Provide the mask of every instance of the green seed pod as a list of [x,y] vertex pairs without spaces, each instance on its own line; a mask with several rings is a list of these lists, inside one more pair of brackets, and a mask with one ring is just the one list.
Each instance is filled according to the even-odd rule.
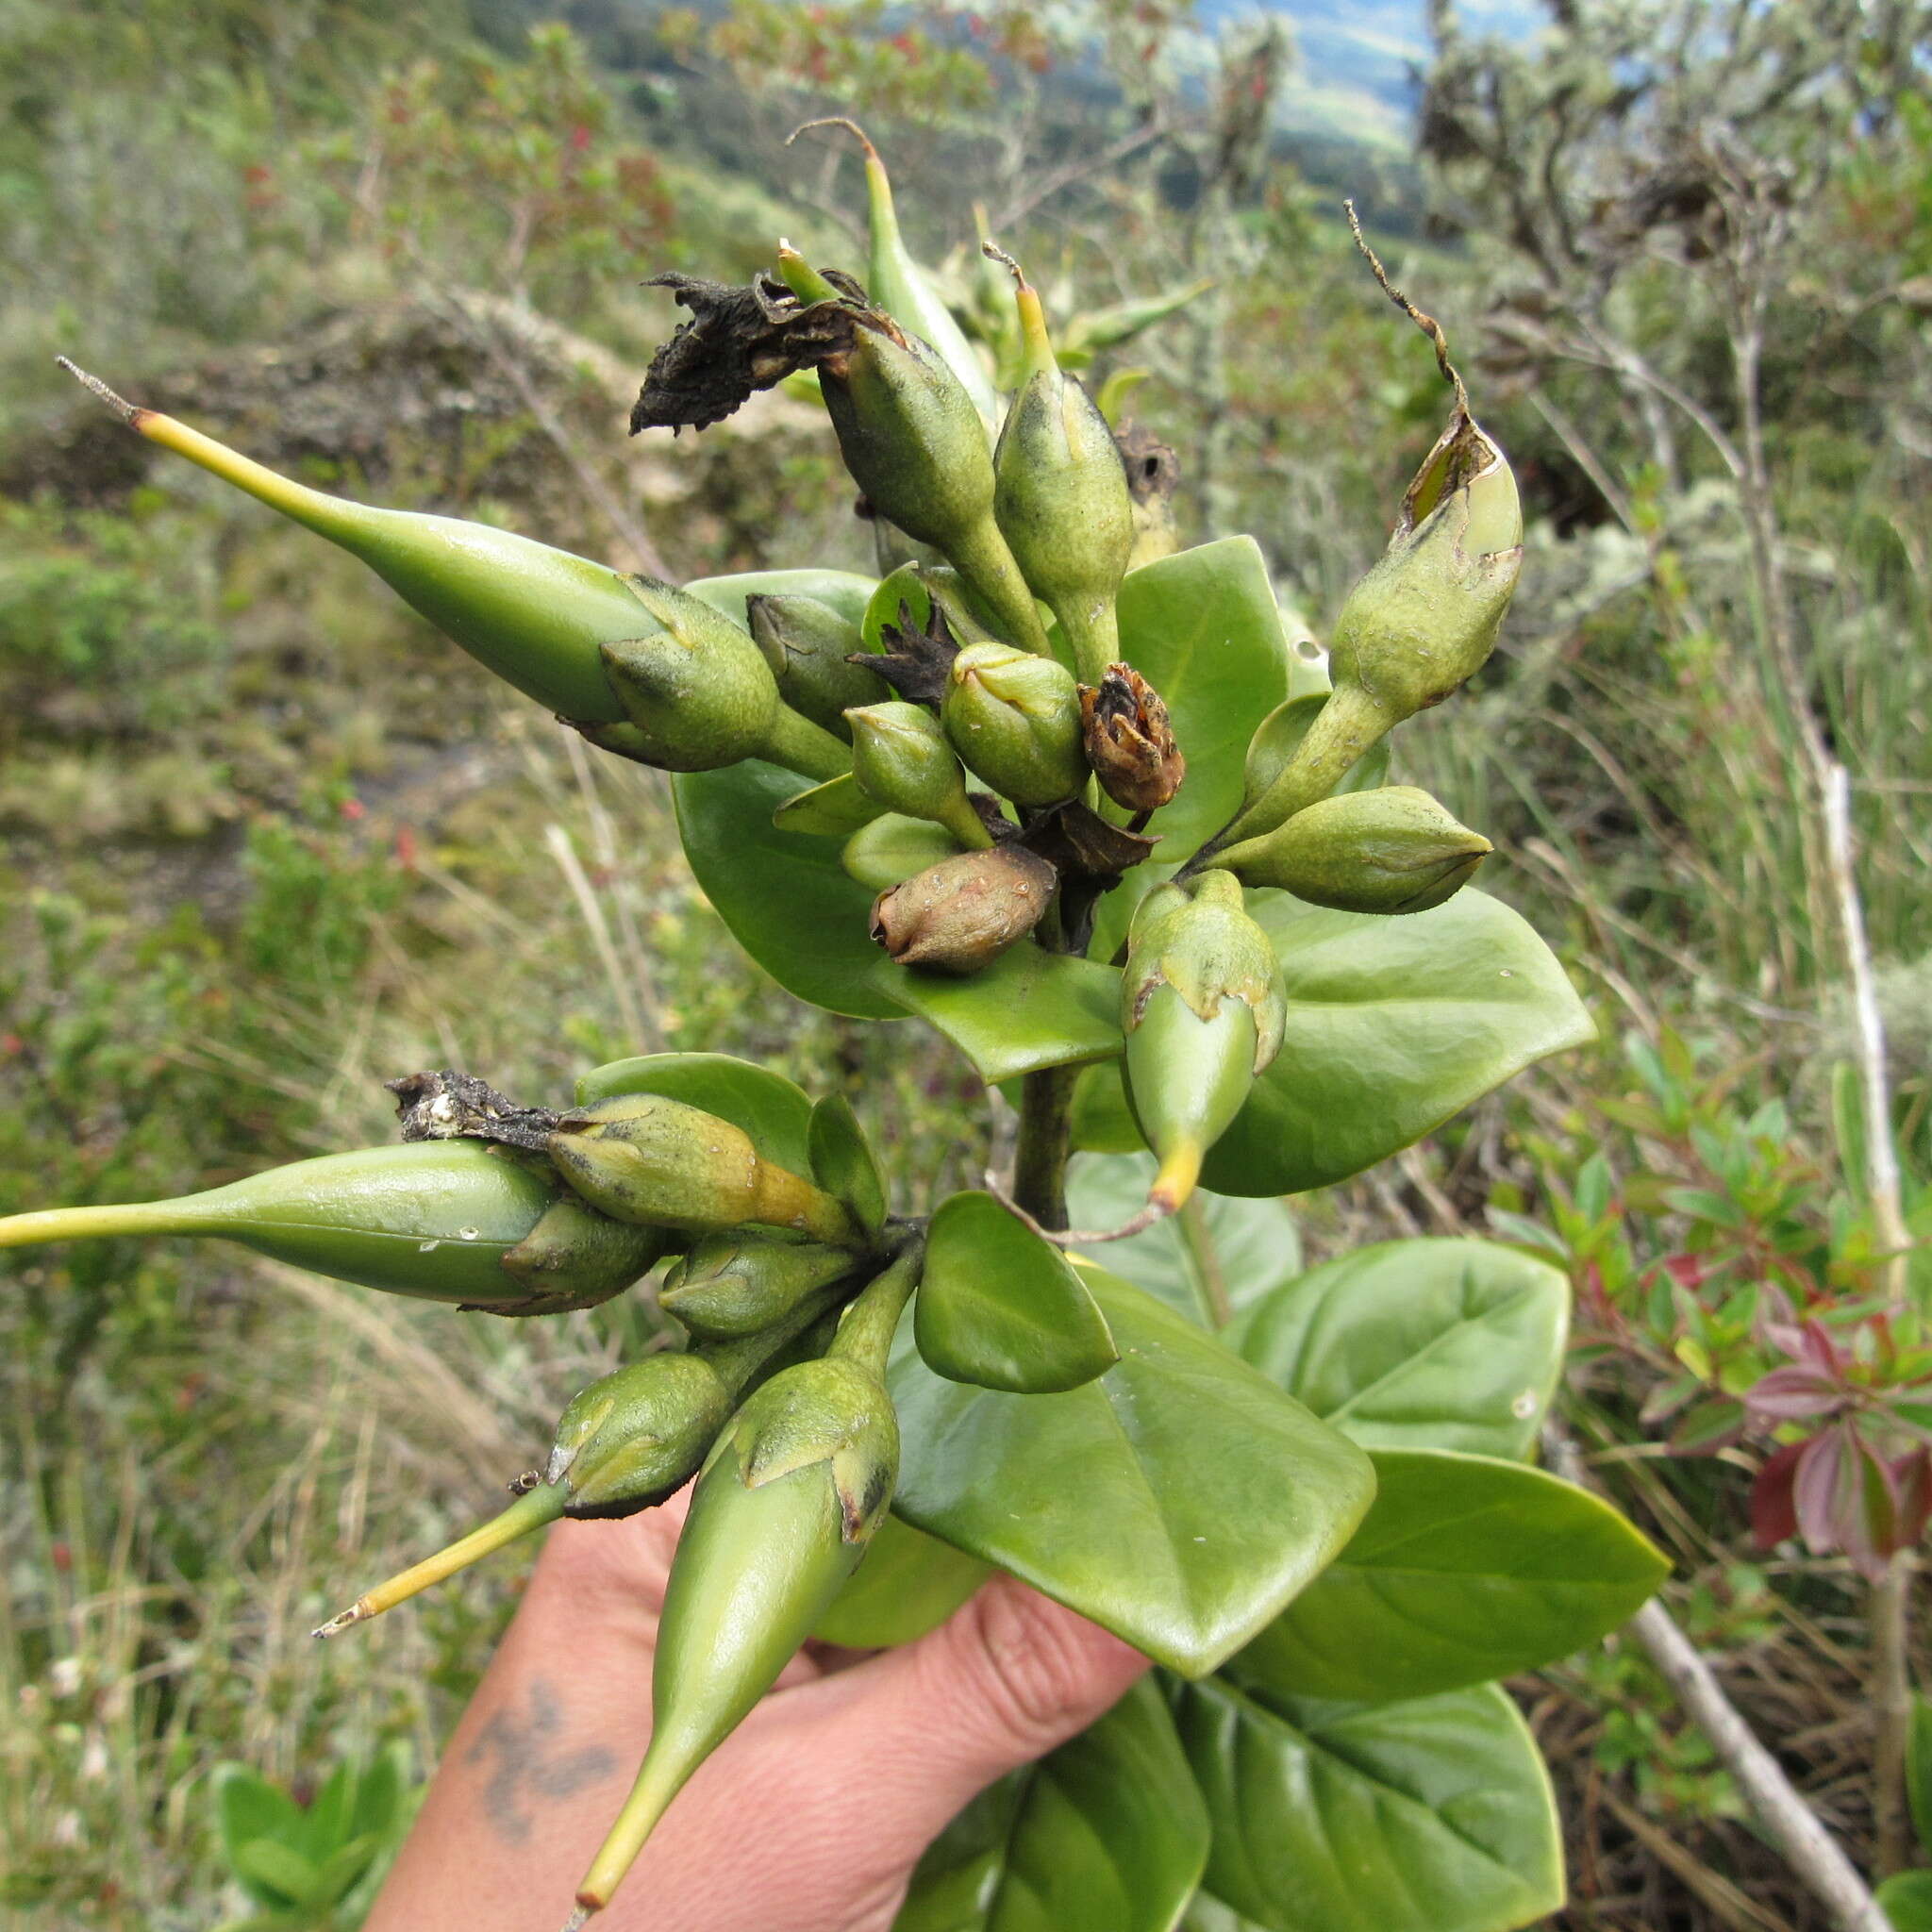
[[[826,358],[819,365],[821,389],[846,467],[874,510],[914,541],[939,549],[973,586],[1015,641],[1045,653],[1046,634],[1023,576],[994,520],[992,455],[985,425],[971,397],[941,356],[885,313],[857,308],[850,351]],[[841,299],[839,292],[792,251],[780,245],[778,272],[803,303]]]
[[775,676],[783,699],[809,721],[844,740],[851,735],[843,711],[878,700],[885,686],[875,674],[846,659],[864,649],[858,627],[819,600],[800,595],[755,595],[746,599],[751,633]]
[[885,891],[958,853],[958,845],[942,827],[928,822],[888,812],[852,835],[841,849],[841,863],[849,876],[877,892]]
[[638,628],[636,603],[617,572],[532,540],[475,523],[354,504],[284,477],[173,418],[130,405],[63,358],[64,366],[139,434],[180,455],[344,549],[370,567],[423,618],[491,671],[550,709],[572,720],[610,724],[625,715],[599,657],[601,644],[632,636]]
[[938,721],[917,705],[895,700],[850,708],[845,715],[852,730],[853,772],[861,789],[889,811],[942,824],[958,843],[973,848],[988,848],[993,841],[968,798],[961,766]]
[[963,647],[953,660],[941,710],[945,735],[970,769],[1000,794],[1024,807],[1044,807],[1076,796],[1088,780],[1088,767],[1083,752],[1079,689],[1072,675],[1056,660],[998,642]]
[[544,1483],[561,1488],[566,1497],[562,1513],[576,1518],[622,1517],[660,1503],[694,1474],[731,1414],[733,1391],[714,1365],[699,1355],[666,1351],[618,1370],[576,1394],[560,1417],[543,1475]]
[[1458,404],[1450,425],[1411,484],[1388,549],[1349,594],[1329,644],[1333,691],[1290,762],[1258,796],[1251,796],[1220,842],[1252,839],[1335,791],[1350,769],[1394,725],[1452,695],[1489,658],[1521,569],[1523,524],[1516,482],[1504,454]]
[[604,1907],[670,1803],[692,1774],[763,1696],[855,1570],[890,1501],[898,1472],[899,1429],[883,1374],[892,1330],[917,1279],[919,1257],[912,1251],[896,1259],[848,1308],[826,1357],[781,1371],[748,1398],[717,1441],[699,1479],[667,1586],[654,1666],[652,1735],[634,1789],[578,1890],[576,1902],[587,1913]]
[[1082,681],[1096,687],[1120,652],[1114,604],[1135,541],[1134,508],[1124,461],[1108,423],[1081,383],[1060,371],[1048,338],[1040,298],[1015,268],[1018,309],[1026,347],[1026,373],[999,438],[994,458],[996,522],[1030,589],[1052,608],[1071,646]]
[[156,1203],[45,1210],[0,1220],[0,1248],[87,1237],[175,1234],[220,1238],[320,1274],[389,1292],[508,1313],[539,1313],[605,1301],[642,1276],[664,1249],[661,1232],[641,1228],[616,1230],[603,1218],[553,1214],[560,1197],[554,1175],[541,1164],[471,1141],[450,1141],[362,1149],[292,1163],[198,1194]]
[[628,725],[586,733],[606,748],[661,769],[683,772],[717,769],[753,758],[765,758],[824,780],[849,770],[849,756],[835,738],[782,703],[774,671],[749,634],[707,603],[676,588],[638,575],[625,579],[657,629],[602,645],[607,671],[625,708]]
[[1122,996],[1127,1089],[1140,1126],[1160,1163],[1148,1200],[1158,1213],[1173,1212],[1191,1195],[1208,1151],[1233,1122],[1257,1077],[1278,1052],[1286,1024],[1286,992],[1273,945],[1243,908],[1239,884],[1224,874],[1203,874],[1191,892],[1169,885],[1151,891],[1137,910],[1129,937]]
[[658,1292],[659,1306],[697,1337],[717,1340],[742,1338],[767,1329],[855,1269],[855,1257],[848,1248],[792,1242],[734,1231],[706,1236],[671,1270]]
[[939,863],[881,893],[873,908],[872,936],[897,963],[961,975],[977,973],[1034,929],[1050,906],[1058,881],[1054,865],[1025,848],[1010,842],[987,851],[962,854]]
[[1279,888],[1313,905],[1359,913],[1401,914],[1424,911],[1447,900],[1468,881],[1492,847],[1488,840],[1460,824],[1425,791],[1400,786],[1342,794],[1309,806],[1269,833],[1224,849],[1215,860],[1249,886]]
[[571,1186],[599,1211],[622,1222],[707,1231],[756,1223],[791,1228],[836,1245],[858,1246],[864,1238],[846,1208],[811,1183],[761,1158],[749,1135],[732,1123],[679,1102],[650,1094],[626,1094],[559,1117],[543,1148]]

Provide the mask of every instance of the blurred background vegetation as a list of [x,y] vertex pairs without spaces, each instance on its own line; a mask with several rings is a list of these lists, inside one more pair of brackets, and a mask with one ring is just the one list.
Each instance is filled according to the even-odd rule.
[[[857,163],[836,132],[784,138],[811,113],[858,113],[886,153],[915,247],[991,332],[974,218],[1022,258],[1117,410],[1177,451],[1184,533],[1255,532],[1295,623],[1319,639],[1443,416],[1433,361],[1360,268],[1339,211],[1350,192],[1401,282],[1448,323],[1484,417],[1513,455],[1532,517],[1523,592],[1480,687],[1403,735],[1404,772],[1498,842],[1489,880],[1557,945],[1602,1023],[1601,1049],[1540,1071],[1374,1175],[1298,1206],[1312,1257],[1398,1232],[1484,1232],[1554,1254],[1580,1291],[1569,1424],[1602,1475],[1678,1561],[1668,1599],[1810,1798],[1870,1870],[1910,1857],[1874,1827],[1872,1591],[1845,1553],[1751,1539],[1753,1479],[1774,1443],[1723,1412],[1765,1368],[1763,1296],[1833,1324],[1888,1403],[1926,1366],[1893,1346],[1846,1066],[1854,1030],[1804,736],[1846,765],[1912,1234],[1932,1236],[1932,135],[1925,6],[1889,0],[1583,0],[1245,14],[1174,0],[657,7],[648,0],[0,0],[0,1208],[164,1195],[390,1132],[385,1076],[451,1063],[536,1095],[630,1051],[726,1049],[855,1097],[911,1191],[955,1186],[980,1166],[998,1124],[975,1080],[913,1026],[864,1030],[797,1006],[744,962],[686,874],[657,774],[599,759],[419,625],[353,562],[123,433],[52,371],[58,351],[269,461],[351,494],[499,522],[617,563],[689,575],[807,561],[867,567],[869,541],[813,409],[774,395],[699,439],[625,441],[627,400],[673,310],[641,277],[662,267],[741,277],[785,234],[856,266]],[[384,1303],[256,1261],[122,1243],[8,1257],[1,1271],[0,1913],[25,1926],[198,1927],[251,1909],[223,1854],[215,1767],[234,1759],[308,1800],[342,1764],[421,1777],[514,1598],[513,1561],[436,1594],[354,1647],[306,1637],[358,1586],[470,1521],[576,1388],[634,1340],[624,1306],[533,1324]],[[1617,1645],[1517,1686],[1564,1783],[1577,1927],[1813,1927],[1825,1922],[1744,1823],[1736,1792],[1637,1651]]]

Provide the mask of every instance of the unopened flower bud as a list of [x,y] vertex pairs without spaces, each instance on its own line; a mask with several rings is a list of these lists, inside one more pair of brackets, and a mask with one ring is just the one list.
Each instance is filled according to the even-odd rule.
[[606,1301],[642,1276],[665,1248],[661,1230],[621,1226],[577,1209],[543,1165],[474,1141],[449,1141],[369,1148],[291,1163],[199,1194],[155,1203],[48,1210],[0,1220],[0,1248],[76,1238],[173,1234],[219,1238],[317,1274],[390,1292],[507,1313],[541,1313]]
[[1243,907],[1239,884],[1225,874],[1208,872],[1188,891],[1172,885],[1155,889],[1138,908],[1129,937],[1122,997],[1127,1091],[1143,1135],[1160,1163],[1148,1199],[1153,1209],[1171,1213],[1191,1195],[1208,1148],[1225,1132],[1281,1044],[1286,1024],[1286,994],[1273,944]]
[[889,811],[941,824],[962,846],[986,847],[992,840],[968,798],[961,765],[939,723],[919,706],[897,700],[851,708],[846,715],[852,730],[853,772],[861,789]]
[[873,910],[872,935],[898,963],[960,974],[975,974],[1033,930],[1050,905],[1058,881],[1054,866],[1023,847],[1008,843],[982,852],[966,853],[934,865],[880,895]]
[[1171,802],[1186,775],[1186,760],[1175,741],[1166,707],[1156,691],[1129,664],[1109,664],[1098,686],[1080,686],[1079,694],[1086,757],[1108,797],[1133,813],[1150,813]]
[[841,738],[850,738],[843,711],[881,699],[884,686],[877,675],[847,659],[864,649],[858,626],[824,603],[806,595],[753,595],[746,600],[752,635],[776,678],[782,698],[808,720]]
[[563,1411],[542,1475],[545,1482],[563,1489],[563,1514],[578,1518],[624,1517],[665,1500],[694,1474],[730,1416],[734,1391],[711,1363],[696,1354],[664,1351],[616,1371],[580,1391]]
[[670,1271],[658,1291],[658,1304],[695,1336],[709,1340],[737,1339],[769,1328],[856,1269],[855,1257],[849,1248],[800,1243],[733,1231],[706,1236]]
[[1040,298],[1015,269],[1018,308],[1026,352],[1025,375],[1001,432],[994,458],[996,521],[1030,589],[1051,607],[1068,640],[1083,680],[1098,686],[1107,665],[1120,655],[1114,603],[1135,540],[1133,505],[1123,458],[1108,424],[1080,382],[1060,370],[1048,339]]
[[1075,796],[1086,783],[1088,770],[1082,749],[1081,710],[1078,688],[1072,675],[1055,660],[999,642],[968,645],[954,657],[940,714],[945,734],[969,768],[997,792],[1023,807],[1044,807]]
[[782,1370],[749,1395],[720,1437],[698,1480],[666,1588],[654,1664],[652,1737],[633,1790],[577,1891],[579,1907],[594,1911],[606,1905],[665,1810],[691,1774],[765,1694],[855,1570],[889,1505],[897,1477],[900,1431],[883,1374],[891,1335],[918,1277],[920,1257],[915,1249],[897,1257],[846,1310],[826,1357]]
[[1315,906],[1367,914],[1404,914],[1426,910],[1444,902],[1467,882],[1492,848],[1489,841],[1459,824],[1427,792],[1413,787],[1387,787],[1317,801],[1272,831],[1224,849],[1215,859],[1249,886],[1280,888]]
[[835,738],[781,703],[777,681],[758,646],[747,632],[703,600],[672,586],[639,576],[627,580],[643,609],[659,628],[605,644],[601,649],[611,682],[625,708],[629,732],[591,731],[595,742],[670,772],[711,770],[762,756],[820,779],[834,778],[849,767],[847,756]]
[[691,1106],[652,1094],[626,1094],[558,1117],[542,1147],[573,1188],[601,1212],[626,1223],[706,1231],[753,1223],[796,1229],[819,1241],[858,1246],[863,1236],[847,1209],[811,1183],[762,1158],[749,1135],[736,1124]]

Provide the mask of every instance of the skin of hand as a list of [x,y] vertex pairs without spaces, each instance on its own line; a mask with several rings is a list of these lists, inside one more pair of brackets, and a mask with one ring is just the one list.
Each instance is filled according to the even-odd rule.
[[[808,1645],[752,1715],[697,1773],[668,1813],[593,1932],[889,1932],[920,1854],[963,1804],[991,1782],[1078,1733],[1111,1707],[1148,1666],[1128,1645],[1008,1577],[997,1576],[941,1627],[906,1647],[863,1657]],[[569,1913],[575,1887],[629,1788],[649,1733],[652,1661],[663,1591],[688,1496],[623,1522],[561,1523],[551,1530],[516,1615],[450,1745],[364,1932],[554,1932]]]

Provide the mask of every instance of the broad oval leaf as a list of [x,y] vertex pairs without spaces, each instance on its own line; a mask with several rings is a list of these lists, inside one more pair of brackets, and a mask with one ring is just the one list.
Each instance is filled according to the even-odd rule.
[[892,1648],[915,1640],[941,1623],[969,1599],[992,1571],[991,1567],[889,1514],[872,1537],[860,1564],[812,1633],[816,1640],[855,1649]]
[[1562,1368],[1568,1328],[1569,1283],[1558,1270],[1511,1249],[1480,1240],[1420,1239],[1374,1244],[1307,1273],[1251,1307],[1228,1337],[1243,1357],[1363,1447],[1443,1449],[1518,1459],[1529,1457]]
[[848,773],[794,794],[774,810],[774,825],[779,831],[843,841],[882,816],[881,808],[859,789],[854,776]]
[[1233,1124],[1208,1157],[1202,1184],[1225,1194],[1280,1195],[1328,1185],[1360,1172],[1419,1139],[1540,1058],[1591,1041],[1593,1026],[1556,957],[1519,915],[1482,892],[1468,888],[1439,908],[1418,914],[1380,918],[1316,908],[1276,891],[1249,893],[1249,909],[1274,940],[1288,991],[1285,1042]]
[[969,1191],[948,1197],[932,1218],[914,1312],[914,1334],[920,1355],[929,1367],[949,1380],[1022,1394],[1040,1395],[1077,1389],[1111,1368],[1120,1357],[1107,1323],[1084,1283],[1063,1254],[1025,1226],[988,1193]]
[[881,958],[874,969],[871,984],[905,1010],[925,1020],[953,1042],[989,1084],[1056,1066],[1080,1064],[1121,1054],[1120,970],[1092,960],[1045,951],[1030,941],[1022,941],[976,974],[955,976],[906,967]]
[[760,760],[749,760],[721,770],[674,774],[672,788],[683,846],[699,886],[745,951],[786,990],[805,1001],[850,1017],[874,1020],[901,1018],[901,1008],[871,985],[869,976],[882,957],[869,935],[874,891],[852,879],[842,868],[838,841],[782,831],[772,824],[772,813],[802,789],[799,775]]
[[[1278,1291],[1301,1273],[1300,1233],[1291,1210],[1279,1201],[1225,1198],[1197,1190],[1182,1215],[1162,1220],[1140,1235],[1108,1245],[1106,1262],[1114,1272],[1157,1296],[1170,1307],[1206,1325],[1219,1325],[1222,1310],[1237,1314]],[[1147,1154],[1124,1158],[1083,1153],[1071,1163],[1068,1180],[1069,1219],[1076,1227],[1105,1229],[1121,1224],[1143,1205],[1158,1163]],[[1307,1396],[1276,1374],[1273,1377],[1312,1408]],[[1271,1365],[1249,1356],[1267,1373]]]
[[840,570],[808,568],[732,574],[690,581],[684,588],[749,630],[747,601],[752,595],[794,595],[809,597],[829,607],[855,625],[862,621],[876,580]]
[[918,1357],[908,1323],[901,1327],[891,1375],[905,1447],[895,1510],[917,1527],[1010,1572],[1186,1675],[1208,1672],[1258,1633],[1340,1551],[1366,1509],[1374,1479],[1367,1457],[1231,1352],[1129,1284],[1091,1266],[1082,1270],[1123,1356],[1108,1374],[1063,1395],[1020,1396],[976,1390],[938,1377]]
[[1178,1730],[1212,1822],[1213,1842],[1200,1895],[1186,1920],[1192,1932],[1511,1932],[1558,1909],[1565,1900],[1560,1833],[1547,1772],[1519,1711],[1494,1685],[1408,1702],[1364,1707],[1258,1695],[1218,1678],[1173,1688]]
[[1230,1665],[1230,1675],[1281,1694],[1374,1702],[1424,1696],[1539,1667],[1591,1644],[1632,1616],[1668,1573],[1669,1562],[1625,1518],[1590,1492],[1518,1462],[1429,1451],[1375,1452],[1376,1498],[1349,1546],[1300,1597]]
[[824,1096],[811,1109],[808,1131],[809,1163],[807,1171],[816,1184],[850,1208],[868,1233],[876,1236],[884,1226],[888,1206],[886,1192],[874,1155],[851,1107],[841,1094]]
[[663,1053],[616,1061],[587,1073],[576,1082],[576,1098],[580,1107],[628,1093],[652,1093],[674,1099],[732,1122],[750,1137],[761,1157],[802,1175],[810,1175],[811,1100],[795,1083],[762,1067],[731,1056],[708,1053]]
[[879,893],[958,854],[961,849],[941,825],[894,813],[883,813],[847,839],[839,852],[841,868],[869,891]]
[[1893,1932],[1932,1932],[1932,1872],[1920,1870],[1899,1873],[1884,1880],[1874,1896],[1890,1921]]
[[1145,1679],[1096,1724],[1043,1759],[997,1782],[958,1815],[921,1858],[893,1932],[1169,1932],[1193,1891],[1209,1855],[1209,1820],[1163,1698]]

